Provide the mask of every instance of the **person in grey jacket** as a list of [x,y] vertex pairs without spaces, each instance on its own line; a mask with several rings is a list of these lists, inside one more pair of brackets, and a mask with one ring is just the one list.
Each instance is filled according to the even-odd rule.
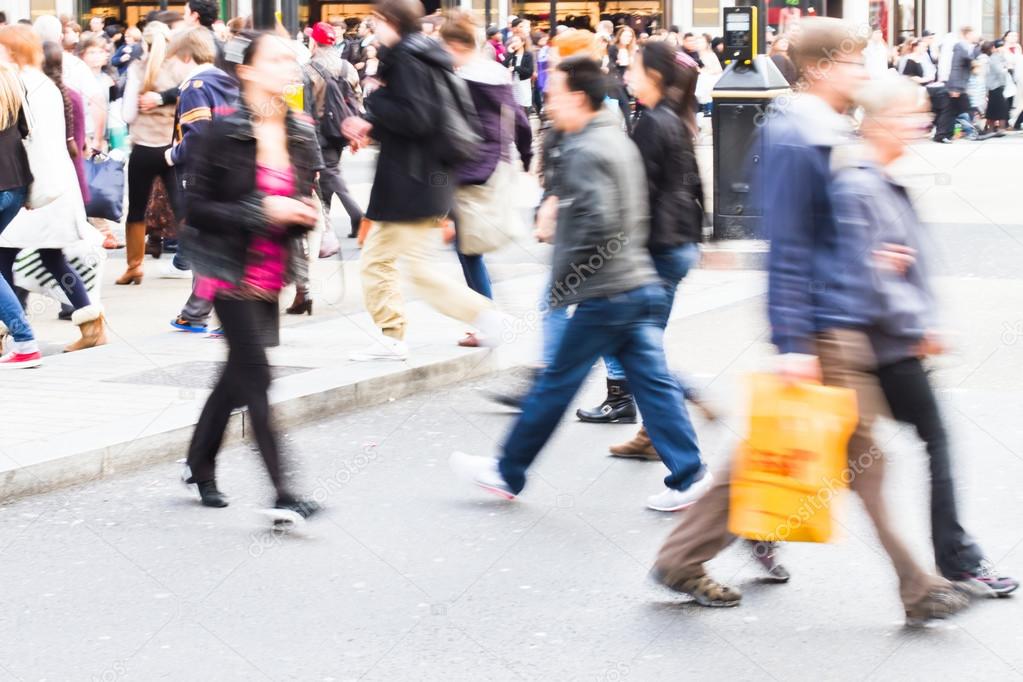
[[907,142],[921,135],[931,117],[920,107],[925,98],[919,86],[901,77],[875,83],[858,97],[865,114],[860,130],[865,144],[863,158],[838,164],[832,196],[838,230],[856,236],[862,258],[848,266],[864,282],[862,308],[873,312],[867,328],[875,359],[877,376],[893,418],[913,426],[928,450],[931,476],[931,524],[936,566],[944,578],[960,582],[984,596],[1004,596],[1018,588],[1018,581],[998,573],[958,520],[949,443],[942,417],[923,360],[928,356],[943,353],[943,344],[936,332],[936,303],[926,269],[924,229],[905,189],[893,180],[885,168],[905,154]]
[[547,207],[538,215],[538,230],[554,232],[553,271],[548,303],[554,307],[576,306],[559,338],[552,362],[544,369],[522,405],[521,415],[505,440],[500,460],[455,452],[450,461],[455,472],[488,491],[512,499],[525,487],[527,470],[546,443],[596,359],[605,354],[616,354],[631,379],[638,404],[647,420],[650,438],[670,473],[665,479],[666,490],[647,499],[648,508],[672,512],[691,506],[709,486],[711,477],[704,465],[678,382],[669,374],[664,353],[661,320],[667,301],[646,246],[649,231],[646,178],[640,153],[603,106],[608,84],[598,63],[584,56],[565,60],[550,77],[548,110],[556,128],[564,135],[552,153],[548,207],[556,204],[556,216]]
[[969,97],[967,92],[972,71],[973,63],[979,52],[979,48],[977,44],[977,35],[973,28],[968,26],[961,29],[961,40],[955,44],[952,55],[951,68],[946,84],[946,88],[949,96],[952,100],[953,118],[970,111]]

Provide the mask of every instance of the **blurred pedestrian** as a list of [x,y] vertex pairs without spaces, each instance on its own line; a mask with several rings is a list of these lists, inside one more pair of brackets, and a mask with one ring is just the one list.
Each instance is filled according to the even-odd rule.
[[[14,69],[6,65],[0,65],[0,240],[5,229],[24,206],[28,196],[28,189],[33,179],[27,156],[22,141],[29,133],[28,119],[22,105],[22,84]],[[20,302],[8,280],[0,276],[0,370],[35,367],[41,364],[42,358],[37,341]],[[11,336],[10,351],[5,353],[6,336]]]
[[511,73],[512,85],[516,103],[521,107],[528,116],[533,101],[532,88],[532,81],[535,67],[533,53],[527,49],[526,41],[514,34],[507,43],[507,51],[504,64]]
[[449,463],[458,475],[487,490],[511,500],[525,488],[527,470],[544,447],[597,357],[615,353],[631,380],[655,447],[670,472],[664,481],[665,490],[647,499],[647,507],[660,511],[677,511],[692,505],[709,486],[712,480],[704,465],[678,382],[670,375],[665,361],[661,320],[667,303],[645,244],[648,233],[648,193],[640,153],[604,107],[608,81],[597,63],[587,56],[564,60],[550,76],[549,114],[562,135],[555,168],[547,170],[555,185],[548,190],[558,209],[540,211],[540,229],[554,232],[554,264],[548,302],[552,307],[576,306],[558,342],[553,362],[542,371],[522,406],[522,411],[503,444],[500,460],[454,452]]
[[170,148],[174,133],[175,104],[165,104],[142,112],[139,107],[139,98],[142,93],[164,91],[175,87],[182,82],[184,66],[181,62],[167,57],[170,30],[166,25],[156,21],[147,23],[143,37],[144,52],[141,58],[133,62],[128,69],[124,96],[122,100],[123,117],[129,128],[132,145],[128,166],[128,202],[126,222],[127,264],[125,273],[115,281],[118,285],[141,284],[144,275],[143,268],[146,246],[145,213],[156,179],[161,178],[171,206],[180,208],[178,197],[179,189],[175,171],[166,158],[166,153]]
[[[333,196],[337,196],[349,218],[349,237],[356,237],[364,217],[362,209],[349,191],[341,174],[340,164],[343,148],[346,144],[338,119],[336,131],[331,131],[329,138],[324,135],[323,122],[327,112],[328,92],[335,89],[351,115],[359,115],[361,108],[358,97],[359,85],[359,76],[354,66],[340,56],[334,46],[336,35],[333,27],[325,22],[318,22],[310,31],[312,47],[312,59],[302,68],[311,85],[312,99],[310,110],[315,121],[324,164],[319,181],[320,197],[328,217]],[[311,303],[307,305],[309,291],[298,290],[295,301],[289,310],[293,315],[311,311]],[[332,118],[327,125],[335,125]]]
[[422,4],[417,0],[379,0],[373,9],[377,40],[388,49],[382,54],[380,72],[382,86],[365,100],[366,118],[353,117],[344,122],[347,137],[361,147],[376,139],[380,146],[375,176],[366,215],[372,222],[362,250],[360,266],[366,307],[382,335],[370,347],[350,354],[352,360],[405,360],[409,354],[405,338],[407,320],[398,280],[399,268],[406,268],[420,294],[439,311],[480,329],[482,343],[499,344],[503,318],[489,299],[470,290],[467,286],[437,271],[435,256],[441,240],[440,221],[451,211],[453,196],[451,149],[440,124],[445,117],[457,116],[472,103],[461,98],[454,111],[444,109],[439,88],[445,88],[454,97],[448,78],[454,78],[450,56],[438,42],[421,35]]
[[855,235],[861,244],[874,295],[868,329],[882,391],[894,419],[912,426],[928,449],[931,479],[930,514],[935,560],[939,572],[949,580],[963,583],[985,595],[1004,596],[1018,589],[1018,581],[999,573],[959,522],[950,450],[950,444],[925,364],[927,357],[943,353],[945,346],[936,324],[935,295],[928,280],[925,228],[915,210],[906,189],[893,180],[887,169],[905,154],[909,144],[926,134],[930,120],[924,93],[918,85],[893,76],[873,84],[859,93],[857,102],[865,114],[859,129],[865,144],[864,154],[835,163],[836,176],[833,194],[836,226],[839,233]]
[[[704,193],[693,142],[696,125],[693,107],[697,77],[697,69],[680,64],[675,49],[662,41],[646,45],[639,53],[628,75],[628,84],[644,107],[634,127],[632,136],[642,158],[646,176],[650,215],[650,235],[646,243],[668,302],[657,321],[662,329],[666,328],[678,287],[688,273],[699,261],[704,212]],[[578,410],[577,415],[582,421],[607,423],[636,418],[636,406],[624,367],[615,356],[604,356],[607,372],[608,397],[601,405],[591,410]],[[646,428],[642,427],[631,441],[610,448],[614,456],[659,460]],[[685,398],[701,406],[706,415],[711,413],[694,389],[682,385]]]
[[67,104],[56,84],[40,70],[44,58],[42,42],[32,28],[19,24],[0,28],[0,62],[8,60],[6,67],[15,69],[22,83],[25,100],[32,119],[33,144],[44,150],[52,171],[64,188],[59,198],[41,207],[18,212],[0,236],[0,275],[14,288],[14,264],[22,250],[37,250],[40,262],[60,288],[73,310],[71,320],[79,328],[80,339],[65,347],[65,352],[83,350],[108,343],[102,306],[92,303],[82,278],[70,265],[62,249],[82,241],[99,238],[86,220],[83,199],[78,187],[78,180],[68,151],[65,118]]
[[[865,267],[866,255],[855,234],[838,230],[831,198],[833,156],[852,139],[849,124],[844,114],[869,78],[855,31],[839,19],[814,18],[803,21],[800,30],[789,49],[804,88],[786,109],[771,112],[767,131],[772,169],[761,177],[760,196],[787,198],[770,204],[764,212],[765,233],[770,238],[768,308],[773,340],[779,351],[778,372],[789,381],[815,381],[856,391],[859,423],[847,446],[851,489],[859,495],[899,578],[899,587],[908,625],[944,616],[966,607],[967,601],[945,580],[925,571],[893,529],[883,491],[886,458],[872,436],[873,423],[886,404],[875,373],[876,365],[869,335],[874,293]],[[659,581],[707,606],[734,606],[741,600],[741,593],[708,577],[704,565],[734,540],[728,529],[731,472],[726,469],[667,539],[656,561],[654,573]]]
[[[213,64],[217,54],[212,32],[204,27],[199,26],[185,29],[173,35],[167,56],[178,61],[187,74],[181,85],[174,116],[174,133],[171,146],[164,152],[165,161],[175,168],[177,181],[186,191],[194,155],[200,151],[199,140],[214,118],[232,112],[237,105],[238,95],[237,83],[233,77]],[[196,294],[194,278],[190,268],[190,255],[178,252],[163,271],[162,277],[193,279],[193,291],[181,311],[170,325],[179,330],[194,333],[207,332],[209,317],[213,308],[212,301]]]
[[[466,81],[480,124],[482,142],[478,155],[457,167],[458,186],[486,184],[501,164],[511,165],[510,145],[514,142],[526,172],[532,157],[531,145],[532,133],[528,119],[516,102],[511,78],[508,72],[477,49],[477,25],[470,13],[459,10],[450,10],[441,28],[440,36],[451,55],[456,72]],[[473,291],[493,300],[490,277],[481,254],[467,255],[459,249],[458,256],[467,284]],[[469,332],[458,345],[473,347],[479,343],[475,333]],[[452,213],[457,233],[460,208],[456,200]]]
[[288,40],[272,34],[245,31],[225,47],[225,58],[234,65],[242,95],[237,111],[210,121],[190,142],[186,187],[187,224],[194,230],[191,261],[197,276],[195,294],[212,302],[222,324],[229,351],[226,364],[200,415],[190,446],[183,481],[196,485],[203,506],[226,507],[228,502],[216,483],[216,459],[232,410],[243,406],[277,496],[272,511],[276,518],[299,521],[318,511],[318,504],[298,498],[285,478],[278,437],[272,425],[268,393],[271,375],[265,348],[279,344],[278,297],[288,278],[293,249],[300,248],[301,237],[315,226],[320,209],[312,197],[315,174],[323,167],[313,129],[291,112],[283,96],[293,83],[298,66]]

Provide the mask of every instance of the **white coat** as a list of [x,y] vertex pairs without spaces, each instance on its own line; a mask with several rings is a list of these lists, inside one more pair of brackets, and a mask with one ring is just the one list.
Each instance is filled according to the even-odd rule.
[[84,203],[74,166],[67,150],[63,99],[56,85],[38,69],[26,67],[19,73],[27,92],[26,99],[32,120],[34,144],[43,145],[46,150],[45,158],[53,160],[44,168],[30,168],[34,176],[44,173],[58,178],[63,187],[60,197],[49,204],[33,210],[22,209],[0,235],[0,247],[24,249],[54,248],[63,249],[84,239],[95,240],[99,234],[86,220]]

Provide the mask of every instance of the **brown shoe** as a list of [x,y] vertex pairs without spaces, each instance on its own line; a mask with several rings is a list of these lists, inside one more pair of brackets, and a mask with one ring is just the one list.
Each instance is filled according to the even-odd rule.
[[690,596],[700,605],[708,607],[733,607],[739,605],[742,597],[740,590],[720,584],[705,574],[672,582],[668,580],[655,569],[653,577],[656,581],[674,591]]
[[626,458],[631,458],[647,460],[661,460],[647,433],[645,427],[641,427],[637,434],[628,442],[618,445],[611,446],[609,449],[612,456]]
[[968,597],[952,587],[940,587],[932,590],[922,599],[916,603],[906,607],[906,626],[911,627],[920,627],[931,621],[943,619],[968,607],[970,603]]
[[102,305],[89,305],[75,311],[72,315],[72,322],[78,326],[82,338],[64,348],[64,353],[73,352],[107,344],[107,337],[105,331],[105,324]]

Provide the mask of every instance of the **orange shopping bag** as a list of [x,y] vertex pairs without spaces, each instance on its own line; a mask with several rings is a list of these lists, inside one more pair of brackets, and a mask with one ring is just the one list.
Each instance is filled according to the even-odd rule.
[[729,529],[734,534],[755,540],[825,542],[831,537],[831,501],[846,484],[847,443],[857,423],[856,396],[854,390],[807,383],[789,384],[774,374],[754,374],[747,378],[750,394],[750,430],[747,440],[740,445],[732,472]]

